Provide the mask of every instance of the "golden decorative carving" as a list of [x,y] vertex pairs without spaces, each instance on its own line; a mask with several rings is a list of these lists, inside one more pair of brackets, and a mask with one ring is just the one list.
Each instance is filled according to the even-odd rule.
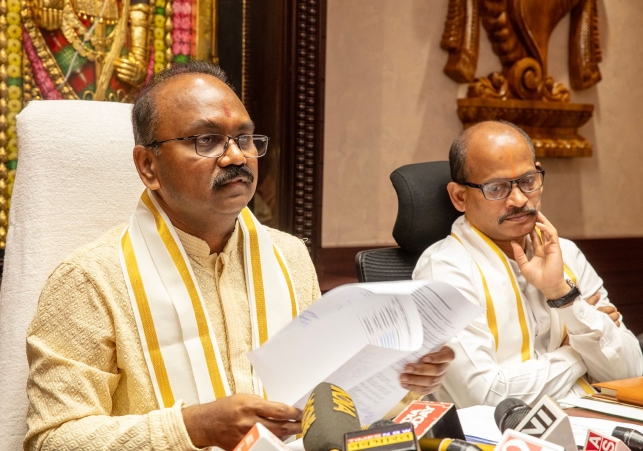
[[[25,28],[39,57],[56,88],[65,100],[81,97],[69,84],[69,78],[75,70],[80,70],[73,64],[80,64],[80,59],[86,59],[94,64],[93,80],[87,82],[96,84],[94,91],[84,90],[81,98],[91,98],[95,100],[124,100],[127,96],[126,88],[112,88],[112,92],[108,93],[113,74],[122,82],[134,88],[134,92],[146,79],[150,47],[150,34],[152,18],[152,7],[147,0],[138,0],[130,6],[130,0],[123,0],[121,4],[116,0],[22,0],[22,16]],[[64,63],[70,68],[62,71],[60,61],[68,57],[60,55],[58,61],[48,44],[47,38],[57,43],[60,39],[53,33],[61,31],[65,39],[77,54]],[[125,55],[121,55],[128,40],[129,47]]]
[[558,102],[491,99],[487,98],[467,98],[458,100],[458,115],[465,128],[483,120],[506,120],[521,126],[533,140],[537,157],[570,157],[579,156],[586,157],[591,156],[592,151],[591,144],[577,133],[577,129],[588,121],[592,117],[593,105],[575,104]]
[[8,38],[9,27],[14,27],[19,26],[19,16],[11,18],[12,23],[8,20],[9,14],[16,13],[8,11],[7,0],[0,0],[0,61],[2,63],[0,66],[0,249],[5,247],[8,224],[8,200],[7,185],[6,181],[8,172],[6,165],[7,157],[8,129],[11,122],[15,122],[15,114],[10,120],[8,107],[9,91],[7,83],[7,68],[10,55],[17,53],[9,51],[8,47],[9,39],[15,38]]
[[[571,84],[574,89],[587,89],[602,79],[597,65],[601,58],[598,35],[596,0],[449,0],[448,14],[440,46],[450,54],[443,72],[456,81],[469,84],[467,99],[458,100],[458,113],[465,126],[484,120],[493,119],[509,120],[524,128],[533,139],[540,156],[591,156],[591,145],[575,130],[591,117],[593,106],[570,104],[570,90],[547,74],[547,52],[550,35],[557,24],[566,14],[571,13],[569,67]],[[487,76],[475,78],[479,41],[479,21],[483,25],[495,53],[499,59],[503,69]],[[547,120],[548,115],[556,117],[556,121]]]

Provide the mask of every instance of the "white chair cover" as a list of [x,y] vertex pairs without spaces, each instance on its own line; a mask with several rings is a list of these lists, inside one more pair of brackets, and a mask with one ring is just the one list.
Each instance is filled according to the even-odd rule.
[[59,263],[75,249],[94,240],[110,228],[120,223],[126,223],[136,205],[143,188],[132,160],[133,138],[130,120],[131,105],[106,102],[54,100],[50,101],[32,101],[18,116],[19,161],[11,204],[3,279],[0,294],[0,450],[20,450],[26,431],[26,414],[27,408],[26,385],[28,369],[25,351],[26,330],[33,316],[40,293],[47,278]]

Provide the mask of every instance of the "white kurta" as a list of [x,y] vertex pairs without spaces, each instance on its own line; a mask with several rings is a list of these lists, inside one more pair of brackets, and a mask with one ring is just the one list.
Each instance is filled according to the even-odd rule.
[[[638,340],[622,323],[619,328],[607,315],[596,310],[598,306],[611,305],[602,281],[574,243],[568,240],[559,239],[565,263],[575,275],[582,297],[576,300],[571,308],[551,309],[546,303],[545,297],[522,276],[516,262],[502,254],[514,276],[522,301],[528,336],[530,358],[521,361],[519,352],[511,356],[497,347],[496,336],[512,349],[520,349],[507,341],[507,331],[516,330],[516,324],[508,322],[505,312],[516,310],[516,296],[497,296],[498,292],[509,292],[506,288],[511,282],[507,271],[498,271],[498,261],[482,261],[481,253],[470,253],[461,242],[452,235],[434,244],[421,255],[412,278],[447,282],[457,288],[471,301],[485,307],[491,296],[498,324],[489,326],[488,314],[481,315],[448,344],[455,352],[455,359],[449,367],[441,388],[433,395],[440,401],[455,402],[458,407],[484,404],[496,405],[503,399],[513,396],[531,404],[546,394],[560,400],[569,394],[584,395],[587,391],[577,382],[580,377],[588,375],[593,382],[640,376],[643,372],[643,358]],[[477,238],[463,215],[455,221],[452,230],[456,235],[468,235],[471,242]],[[602,296],[595,308],[584,301],[596,292]],[[566,327],[571,346],[559,346]],[[487,284],[501,283],[504,287],[489,286],[486,295],[482,278],[484,272]],[[509,337],[519,343],[522,337],[517,333]],[[527,254],[530,259],[533,252],[528,239]],[[481,240],[474,246],[484,247]]]

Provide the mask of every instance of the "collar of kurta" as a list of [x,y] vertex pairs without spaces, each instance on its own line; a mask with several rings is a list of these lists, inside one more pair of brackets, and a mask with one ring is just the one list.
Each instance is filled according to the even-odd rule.
[[[121,236],[120,260],[148,369],[160,407],[171,407],[179,398],[189,404],[204,403],[230,395],[230,388],[212,325],[208,317],[205,303],[185,250],[171,222],[150,191],[146,189]],[[253,349],[260,346],[293,319],[297,314],[297,303],[290,273],[283,256],[268,233],[246,206],[238,218],[243,237],[244,270],[250,310]],[[261,383],[253,371],[255,393],[266,396]]]

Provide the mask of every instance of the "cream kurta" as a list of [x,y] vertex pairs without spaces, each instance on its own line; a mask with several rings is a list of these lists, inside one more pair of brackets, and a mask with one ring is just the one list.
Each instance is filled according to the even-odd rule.
[[[543,295],[522,276],[516,262],[508,260],[516,279],[517,285],[525,301],[525,312],[532,349],[530,359],[523,361],[501,357],[496,351],[496,344],[486,314],[481,315],[448,344],[455,350],[455,359],[449,367],[441,388],[433,395],[440,401],[455,402],[458,407],[484,404],[495,405],[507,397],[519,398],[528,403],[533,403],[546,394],[558,400],[570,394],[583,395],[583,391],[576,381],[586,373],[595,381],[611,380],[639,376],[643,370],[643,359],[638,341],[623,323],[619,328],[608,316],[588,304],[585,299],[597,292],[602,296],[597,306],[611,305],[602,281],[577,247],[569,240],[559,239],[565,262],[572,270],[583,295],[569,308],[550,310]],[[461,243],[452,235],[433,245],[422,254],[414,271],[413,278],[442,281],[455,286],[469,299],[482,307],[486,306],[485,292],[478,264],[483,272],[492,270],[489,262],[474,260]],[[515,297],[493,299],[494,310],[500,313],[515,308]],[[559,323],[561,319],[570,335],[570,346],[560,346],[560,341],[554,342],[551,335],[560,337]],[[454,222],[453,230],[460,234],[469,225],[464,216]],[[498,322],[497,330],[506,331],[511,325]],[[533,252],[528,239],[528,259]],[[521,338],[519,334],[514,339],[519,342]],[[504,273],[508,285],[509,277]]]
[[[53,272],[43,290],[35,317],[28,331],[27,350],[30,366],[30,374],[27,388],[30,402],[27,421],[29,429],[26,442],[31,449],[133,449],[176,450],[193,449],[183,423],[179,401],[173,408],[159,409],[145,361],[119,259],[120,226],[113,229],[94,243],[77,251]],[[209,248],[204,241],[177,230],[199,285],[216,337],[232,393],[253,393],[252,372],[246,353],[253,347],[243,262],[243,238],[238,225],[221,255],[209,255]],[[290,269],[300,309],[304,309],[320,296],[315,270],[304,244],[294,236],[268,228],[273,240],[282,252]]]

